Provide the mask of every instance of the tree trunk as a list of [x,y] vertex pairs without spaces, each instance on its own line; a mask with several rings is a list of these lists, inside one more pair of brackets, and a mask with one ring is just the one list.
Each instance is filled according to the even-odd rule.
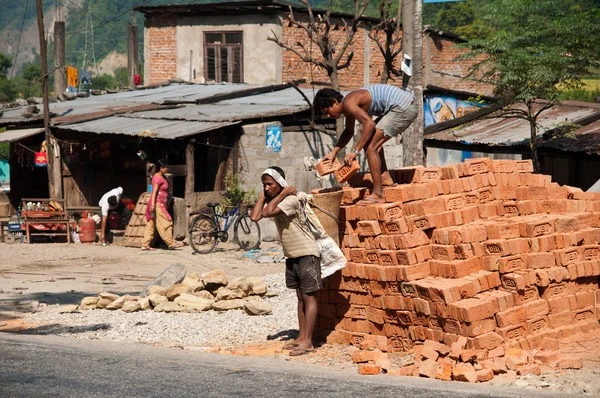
[[409,81],[408,89],[412,90],[415,97],[415,101],[419,108],[419,112],[417,117],[410,127],[403,134],[403,164],[405,167],[410,166],[421,165],[425,164],[423,145],[424,124],[423,115],[423,70],[422,63],[423,59],[422,48],[422,4],[421,0],[403,0],[406,2],[412,2],[412,9],[413,13],[409,14],[405,8],[403,11],[404,16],[412,17],[412,25],[413,31],[408,33],[412,38],[411,56],[412,58],[412,76]]
[[537,150],[537,124],[535,120],[529,119],[530,129],[530,146],[532,161],[533,163],[534,173],[540,173],[541,169],[538,157]]

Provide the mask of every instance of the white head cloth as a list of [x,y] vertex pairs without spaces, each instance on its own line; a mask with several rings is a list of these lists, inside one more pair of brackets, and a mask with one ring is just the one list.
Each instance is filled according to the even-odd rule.
[[281,174],[274,169],[270,168],[268,168],[261,174],[264,175],[268,175],[272,177],[282,188],[287,187],[288,185],[286,181]]

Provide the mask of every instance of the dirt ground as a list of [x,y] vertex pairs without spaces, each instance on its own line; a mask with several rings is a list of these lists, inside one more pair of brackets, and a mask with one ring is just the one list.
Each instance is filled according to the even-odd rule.
[[[144,253],[138,249],[115,246],[72,244],[0,244],[0,331],[15,332],[31,327],[22,321],[21,314],[28,309],[22,302],[35,301],[48,304],[75,304],[84,297],[106,291],[137,294],[166,268],[175,263],[182,263],[189,271],[202,273],[214,269],[224,269],[228,276],[260,276],[283,273],[284,265],[280,263],[259,263],[244,256],[244,251],[231,244],[219,244],[216,252],[208,255],[195,255],[189,246],[177,251],[159,250]],[[600,332],[595,331],[582,342],[565,341],[561,346],[561,353],[565,356],[583,359],[584,369],[576,371],[555,371],[520,381],[523,388],[543,388],[556,385],[565,387],[551,390],[585,394],[600,392]],[[324,345],[313,353],[291,360],[342,368],[356,367],[351,360],[352,347]],[[222,348],[215,345],[214,350],[223,354],[269,356],[290,360],[280,341],[270,344]],[[497,385],[518,385],[515,380],[506,380],[497,376],[492,382]],[[263,243],[262,249],[275,247],[278,243]]]

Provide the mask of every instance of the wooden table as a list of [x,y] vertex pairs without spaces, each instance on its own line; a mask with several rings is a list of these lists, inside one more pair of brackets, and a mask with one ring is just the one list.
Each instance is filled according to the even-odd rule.
[[[64,200],[60,199],[23,199],[22,215],[28,242],[32,243],[31,236],[66,236],[68,244],[71,242],[70,223],[68,211],[64,211]],[[54,202],[59,203],[62,207],[62,211],[30,210],[26,210],[25,203],[30,202],[36,203],[38,202],[45,203]],[[32,230],[32,225],[43,225],[49,227],[55,225],[61,226],[64,225],[64,230],[62,231],[54,229],[44,230]]]

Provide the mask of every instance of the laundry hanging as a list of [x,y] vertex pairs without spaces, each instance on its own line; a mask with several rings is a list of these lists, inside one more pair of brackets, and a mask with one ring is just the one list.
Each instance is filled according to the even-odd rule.
[[66,67],[67,81],[68,86],[67,88],[67,92],[77,92],[77,88],[79,83],[78,76],[78,72],[77,68],[69,66]]

